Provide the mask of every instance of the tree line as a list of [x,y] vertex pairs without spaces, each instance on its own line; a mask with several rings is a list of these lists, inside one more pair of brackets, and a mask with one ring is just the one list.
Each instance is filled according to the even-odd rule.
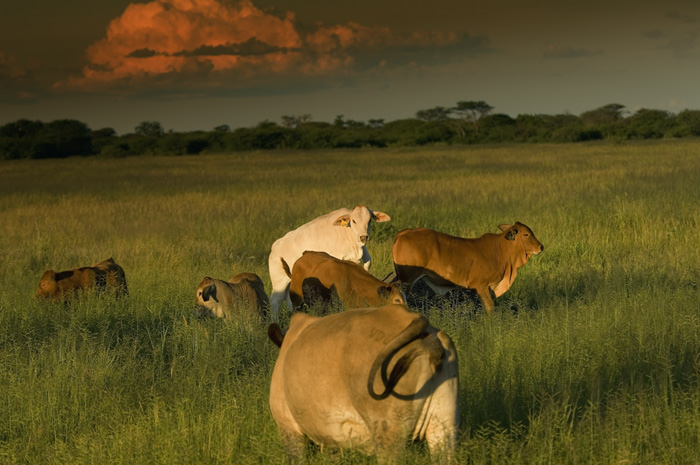
[[280,117],[280,124],[267,120],[253,127],[232,129],[227,125],[220,125],[210,131],[166,132],[158,121],[144,121],[136,126],[133,133],[119,135],[111,128],[92,130],[84,122],[68,119],[45,122],[22,119],[0,126],[0,159],[41,158],[59,158],[71,156],[87,156],[176,155],[255,150],[423,146],[436,144],[531,143],[554,142],[561,143],[600,140],[627,140],[696,137],[700,135],[700,110],[686,110],[676,114],[662,110],[642,109],[630,114],[621,104],[609,104],[577,116],[570,114],[522,114],[515,117],[493,112],[494,108],[483,101],[460,101],[453,107],[436,107],[417,111],[415,117],[386,122],[382,119],[371,119],[365,122],[352,120],[339,115],[330,123],[313,121],[311,115],[287,115]]

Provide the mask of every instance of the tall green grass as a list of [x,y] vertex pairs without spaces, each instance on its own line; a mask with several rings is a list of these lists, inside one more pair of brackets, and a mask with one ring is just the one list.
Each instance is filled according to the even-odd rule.
[[[698,227],[700,223],[700,147],[693,141],[621,145],[533,145],[429,149],[251,153],[173,158],[80,159],[2,162],[0,175],[0,463],[95,464],[286,463],[285,455],[268,408],[269,381],[278,350],[268,339],[260,321],[198,321],[192,314],[196,286],[205,275],[226,279],[242,270],[260,274],[268,289],[267,256],[273,241],[296,226],[333,209],[362,203],[393,216],[391,222],[376,224],[369,246],[375,276],[382,278],[392,270],[390,245],[393,235],[402,228],[424,226],[469,238],[497,230],[497,224],[522,221],[531,227],[546,249],[522,269],[513,287],[497,301],[495,315],[483,316],[471,303],[447,299],[417,309],[454,338],[460,362],[460,403],[462,418],[456,462],[473,464],[696,463],[700,443],[700,333]],[[131,296],[121,300],[89,294],[66,306],[39,302],[32,298],[43,270],[86,266],[111,256],[125,268]],[[309,456],[309,463],[375,463],[356,452],[323,450]],[[427,463],[431,460],[424,446],[411,446],[399,460],[403,463]]]

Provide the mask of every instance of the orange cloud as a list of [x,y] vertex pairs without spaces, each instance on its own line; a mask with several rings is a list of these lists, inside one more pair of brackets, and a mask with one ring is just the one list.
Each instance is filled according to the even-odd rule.
[[[57,87],[86,88],[106,86],[116,81],[127,82],[172,73],[198,73],[204,70],[214,71],[268,65],[272,70],[289,67],[295,61],[294,50],[302,45],[302,41],[295,27],[293,13],[280,17],[262,12],[248,0],[242,0],[237,3],[227,3],[217,0],[158,0],[147,3],[129,5],[121,16],[111,21],[104,38],[91,45],[86,52],[88,63],[82,70],[82,75],[58,84]],[[187,54],[186,52],[245,43],[252,39],[267,45],[270,53],[256,55],[236,54]]]
[[[86,52],[88,62],[79,75],[53,85],[56,89],[91,90],[123,87],[130,88],[138,85],[199,79],[201,84],[207,86],[224,86],[250,78],[288,74],[313,75],[350,70],[356,63],[358,50],[393,47],[422,46],[438,47],[459,41],[460,37],[452,33],[418,33],[398,36],[385,27],[368,27],[355,23],[328,27],[320,26],[312,32],[300,32],[293,13],[278,15],[260,10],[249,0],[154,0],[147,3],[130,4],[121,15],[109,24],[105,37],[91,45]],[[372,56],[377,65],[382,59]]]

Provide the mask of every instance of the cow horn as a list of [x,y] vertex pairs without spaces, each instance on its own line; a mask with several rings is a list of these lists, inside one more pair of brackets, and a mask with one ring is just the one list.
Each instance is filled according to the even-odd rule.
[[[381,400],[389,396],[400,379],[406,373],[411,362],[418,354],[416,353],[406,354],[399,359],[392,370],[391,374],[387,376],[386,371],[393,354],[418,337],[429,324],[426,318],[422,316],[417,317],[402,331],[383,348],[376,358],[369,372],[368,385],[368,391],[371,397],[376,400]],[[382,380],[385,386],[384,392],[380,394],[374,393],[374,382],[377,372],[381,367],[381,372]]]

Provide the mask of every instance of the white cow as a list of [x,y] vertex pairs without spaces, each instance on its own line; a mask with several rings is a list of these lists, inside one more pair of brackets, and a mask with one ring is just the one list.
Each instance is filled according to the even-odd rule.
[[363,265],[366,270],[370,268],[371,258],[366,248],[366,243],[370,235],[371,219],[380,222],[390,221],[390,216],[382,212],[374,212],[365,206],[356,206],[352,209],[341,208],[313,220],[288,233],[273,243],[269,259],[269,271],[272,288],[270,299],[272,321],[278,321],[279,312],[283,299],[291,312],[293,308],[289,293],[290,272],[295,262],[307,250],[325,252],[334,257],[343,260],[349,260]]

